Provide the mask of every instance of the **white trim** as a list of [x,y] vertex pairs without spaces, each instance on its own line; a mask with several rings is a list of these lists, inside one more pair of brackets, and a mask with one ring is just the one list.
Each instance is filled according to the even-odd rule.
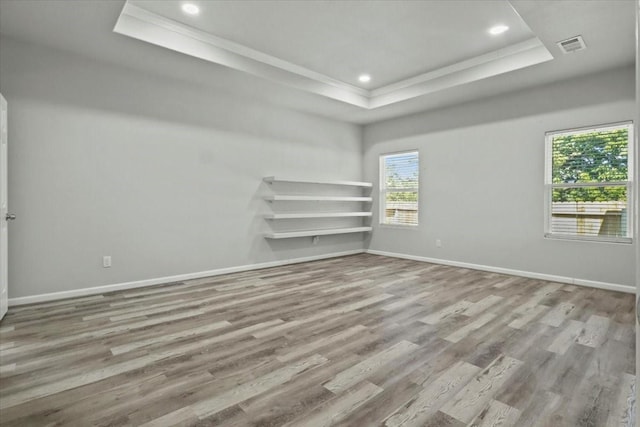
[[368,249],[365,253],[425,262],[490,272],[530,278],[595,288],[608,290],[635,294],[637,289],[633,286],[623,285],[562,276],[533,272],[483,265],[464,262],[447,260],[397,253]]
[[372,227],[368,226],[362,227],[341,228],[327,229],[317,229],[296,231],[280,232],[271,232],[265,234],[265,238],[274,239],[292,238],[314,236],[329,235],[346,234],[353,233],[368,232],[372,230]]
[[628,186],[630,183],[630,181],[609,181],[605,182],[593,182],[571,183],[560,183],[546,184],[552,186],[552,188],[588,188],[611,187],[615,187]]
[[271,176],[263,178],[263,181],[267,183],[278,183],[276,182],[288,183],[313,184],[322,185],[351,186],[371,188],[374,185],[370,182],[350,181],[332,181],[310,180],[306,179],[284,178],[277,176]]
[[533,36],[533,38],[481,55],[474,57],[446,66],[378,88],[370,91],[370,97],[374,98],[396,92],[409,87],[416,86],[423,83],[432,81],[469,70],[476,70],[486,64],[494,63],[503,58],[507,58],[526,53],[531,56],[531,52],[536,52],[533,56],[538,63],[553,59],[551,55],[539,38]]
[[561,129],[549,131],[545,132],[545,136],[551,136],[559,134],[569,135],[570,134],[576,134],[588,132],[594,132],[599,131],[610,128],[616,128],[629,125],[633,125],[633,120],[624,120],[624,121],[604,123],[604,124],[585,126],[566,129]]
[[[600,241],[612,243],[632,243],[634,232],[634,185],[638,185],[633,181],[634,175],[634,125],[633,121],[623,121],[592,126],[588,126],[563,130],[549,131],[545,133],[545,159],[544,208],[544,238],[549,238],[582,241]],[[585,183],[553,183],[553,138],[559,135],[574,135],[583,133],[605,131],[611,129],[620,129],[627,128],[628,134],[627,148],[628,152],[627,168],[628,172],[627,181],[620,181]],[[552,198],[553,190],[557,188],[579,188],[620,187],[626,185],[627,193],[627,229],[626,236],[616,237],[584,236],[575,234],[569,235],[551,232],[553,203]]]
[[126,2],[114,28],[114,32],[198,58],[275,81],[283,82],[300,89],[364,108],[368,108],[369,102],[368,91],[296,65],[234,43],[161,16]]
[[385,191],[389,193],[398,192],[419,192],[419,188],[417,187],[409,187],[405,188],[395,187],[393,188],[386,188],[386,190]]
[[[405,87],[398,87],[387,93],[371,94],[368,108],[373,109],[414,98],[420,96],[469,83],[501,74],[546,62],[554,59],[553,56],[537,37],[520,44],[497,50],[486,55],[494,55],[494,61],[474,63],[479,57],[472,58],[458,65],[463,65],[457,72],[452,68],[446,68],[447,73],[439,77],[435,77],[442,71],[436,70],[409,80],[411,84]],[[406,80],[397,84],[403,85],[407,84]]]
[[291,219],[314,218],[328,218],[351,217],[371,217],[373,212],[320,212],[316,213],[312,212],[310,213],[271,213],[265,215],[265,219]]
[[277,194],[275,195],[265,196],[264,199],[268,201],[331,201],[354,202],[372,202],[372,197],[348,196],[317,196],[295,195],[281,195]]
[[372,90],[367,90],[232,41],[164,17],[128,2],[124,5],[113,31],[140,40],[208,61],[296,87],[303,90],[370,110],[449,88],[552,60],[553,56],[539,38],[535,37],[488,53],[471,58]]
[[381,228],[400,229],[410,229],[415,228],[419,226],[418,224],[401,224],[385,223],[381,223],[377,225]]
[[580,241],[594,243],[603,243],[626,244],[632,244],[634,240],[630,237],[610,237],[588,236],[574,235],[558,233],[545,233],[544,238],[546,239],[561,240],[565,240]]
[[[419,192],[420,180],[420,152],[418,148],[388,153],[383,153],[379,155],[379,172],[378,183],[379,191],[378,220],[379,226],[391,226],[400,228],[411,227],[418,227],[420,220],[419,221],[420,211],[419,202],[420,196]],[[386,159],[390,157],[398,157],[403,156],[415,153],[418,163],[418,176],[417,187],[407,188],[388,188],[386,185]],[[416,193],[417,201],[417,222],[414,224],[389,223],[385,222],[386,218],[386,212],[387,202],[386,197],[388,192],[399,192]]]
[[[148,25],[155,26],[169,32],[206,43],[208,45],[236,55],[242,57],[296,74],[319,82],[363,96],[369,96],[368,90],[339,80],[279,58],[226,39],[170,19],[127,2],[124,6],[121,15],[132,17]],[[236,65],[231,59],[229,63],[223,63],[223,65],[231,66]],[[119,20],[113,30],[118,32]]]
[[273,261],[218,269],[156,278],[80,289],[13,298],[9,298],[9,306],[13,306],[58,300],[105,293],[169,283],[213,276],[281,266],[357,254],[365,252],[364,248],[348,251],[284,260]]

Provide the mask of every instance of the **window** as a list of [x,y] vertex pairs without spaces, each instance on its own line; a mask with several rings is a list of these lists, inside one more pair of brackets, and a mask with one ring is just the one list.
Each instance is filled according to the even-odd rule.
[[632,158],[633,127],[631,123],[622,123],[601,126],[593,128],[546,133],[546,175],[545,181],[546,203],[546,213],[545,236],[550,237],[618,242],[631,242],[632,228]]
[[380,223],[388,225],[418,226],[419,163],[417,151],[387,154],[380,156],[380,188],[381,192],[380,203],[381,208],[380,217]]

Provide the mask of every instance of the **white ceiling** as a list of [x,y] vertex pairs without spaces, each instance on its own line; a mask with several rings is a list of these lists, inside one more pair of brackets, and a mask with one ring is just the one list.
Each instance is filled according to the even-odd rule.
[[[74,53],[262,101],[358,123],[367,123],[471,100],[634,63],[634,0],[491,1],[289,2],[271,1],[247,2],[193,1],[201,6],[202,12],[195,20],[180,13],[180,2],[132,0],[130,5],[181,27],[232,44],[230,52],[237,55],[239,48],[248,48],[249,56],[224,60],[198,59],[162,48],[114,33],[113,29],[125,5],[124,1],[24,0],[0,0],[0,35],[69,51]],[[515,46],[536,40],[554,59],[533,66],[519,58],[499,55]],[[473,68],[473,76],[462,78],[448,67],[480,58],[494,55],[503,61],[493,65],[493,74]],[[561,55],[554,42],[579,34],[583,36],[589,49],[570,55]],[[503,22],[511,27],[508,33],[492,38],[485,32],[490,25]],[[255,66],[256,59],[273,58],[293,67],[278,68],[262,61],[262,68]],[[363,71],[372,74],[372,82],[365,86],[354,79]],[[375,96],[384,95],[385,86],[390,89],[385,98],[372,105]],[[290,73],[297,67],[309,71],[309,75]],[[433,73],[444,68],[445,72],[433,80]],[[498,68],[511,60],[511,68]],[[415,75],[423,78],[416,87]],[[146,40],[162,46],[164,41]],[[255,62],[246,66],[247,57]]]
[[[199,2],[200,12],[197,16],[185,14],[181,9],[184,1],[158,1],[128,0],[115,27],[115,32],[208,61],[277,81],[300,89],[367,109],[373,109],[551,60],[553,56],[530,30],[507,1],[478,1],[470,0],[417,2],[349,1],[279,2]],[[371,82],[357,86],[352,84],[362,72],[373,69]],[[498,23],[512,28],[502,35],[490,35],[487,30]]]
[[[367,89],[377,88],[527,40],[536,37],[507,1],[488,1],[466,0],[437,2],[433,1],[308,1],[273,2],[265,1],[218,1],[214,2],[194,1],[202,9],[197,17],[182,13],[180,1],[129,0],[135,5],[159,15],[331,77],[340,81]],[[490,36],[486,30],[496,24],[505,24],[511,28],[500,36]],[[370,73],[374,79],[368,84],[360,83],[357,78],[361,73]]]

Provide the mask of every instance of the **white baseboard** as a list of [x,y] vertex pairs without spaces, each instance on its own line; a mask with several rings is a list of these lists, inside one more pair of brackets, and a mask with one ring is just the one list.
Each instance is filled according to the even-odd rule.
[[432,263],[497,273],[536,279],[570,284],[615,291],[636,294],[636,288],[632,286],[623,285],[562,276],[510,269],[456,261],[452,261],[426,257],[404,254],[369,249],[365,252],[372,254]]
[[108,292],[131,289],[213,276],[280,266],[363,253],[393,257],[465,268],[504,274],[557,282],[635,294],[636,287],[596,281],[532,272],[461,262],[375,250],[358,249],[349,251],[291,259],[266,262],[177,275],[94,287],[14,298],[9,298],[9,306],[13,306],[100,294]]
[[62,299],[93,295],[109,292],[143,287],[182,281],[213,276],[280,266],[351,255],[365,252],[364,248],[355,250],[284,260],[280,260],[254,264],[231,267],[185,274],[114,284],[81,289],[42,294],[37,295],[13,298],[9,298],[9,306],[13,306],[58,300]]

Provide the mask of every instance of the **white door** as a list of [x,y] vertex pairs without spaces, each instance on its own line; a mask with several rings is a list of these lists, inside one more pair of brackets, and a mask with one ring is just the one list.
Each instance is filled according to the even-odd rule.
[[4,97],[0,94],[0,173],[0,320],[6,314],[8,307],[8,256],[7,252],[8,246],[8,222],[14,217],[8,213],[7,163],[7,150],[8,142],[7,119],[7,103]]

